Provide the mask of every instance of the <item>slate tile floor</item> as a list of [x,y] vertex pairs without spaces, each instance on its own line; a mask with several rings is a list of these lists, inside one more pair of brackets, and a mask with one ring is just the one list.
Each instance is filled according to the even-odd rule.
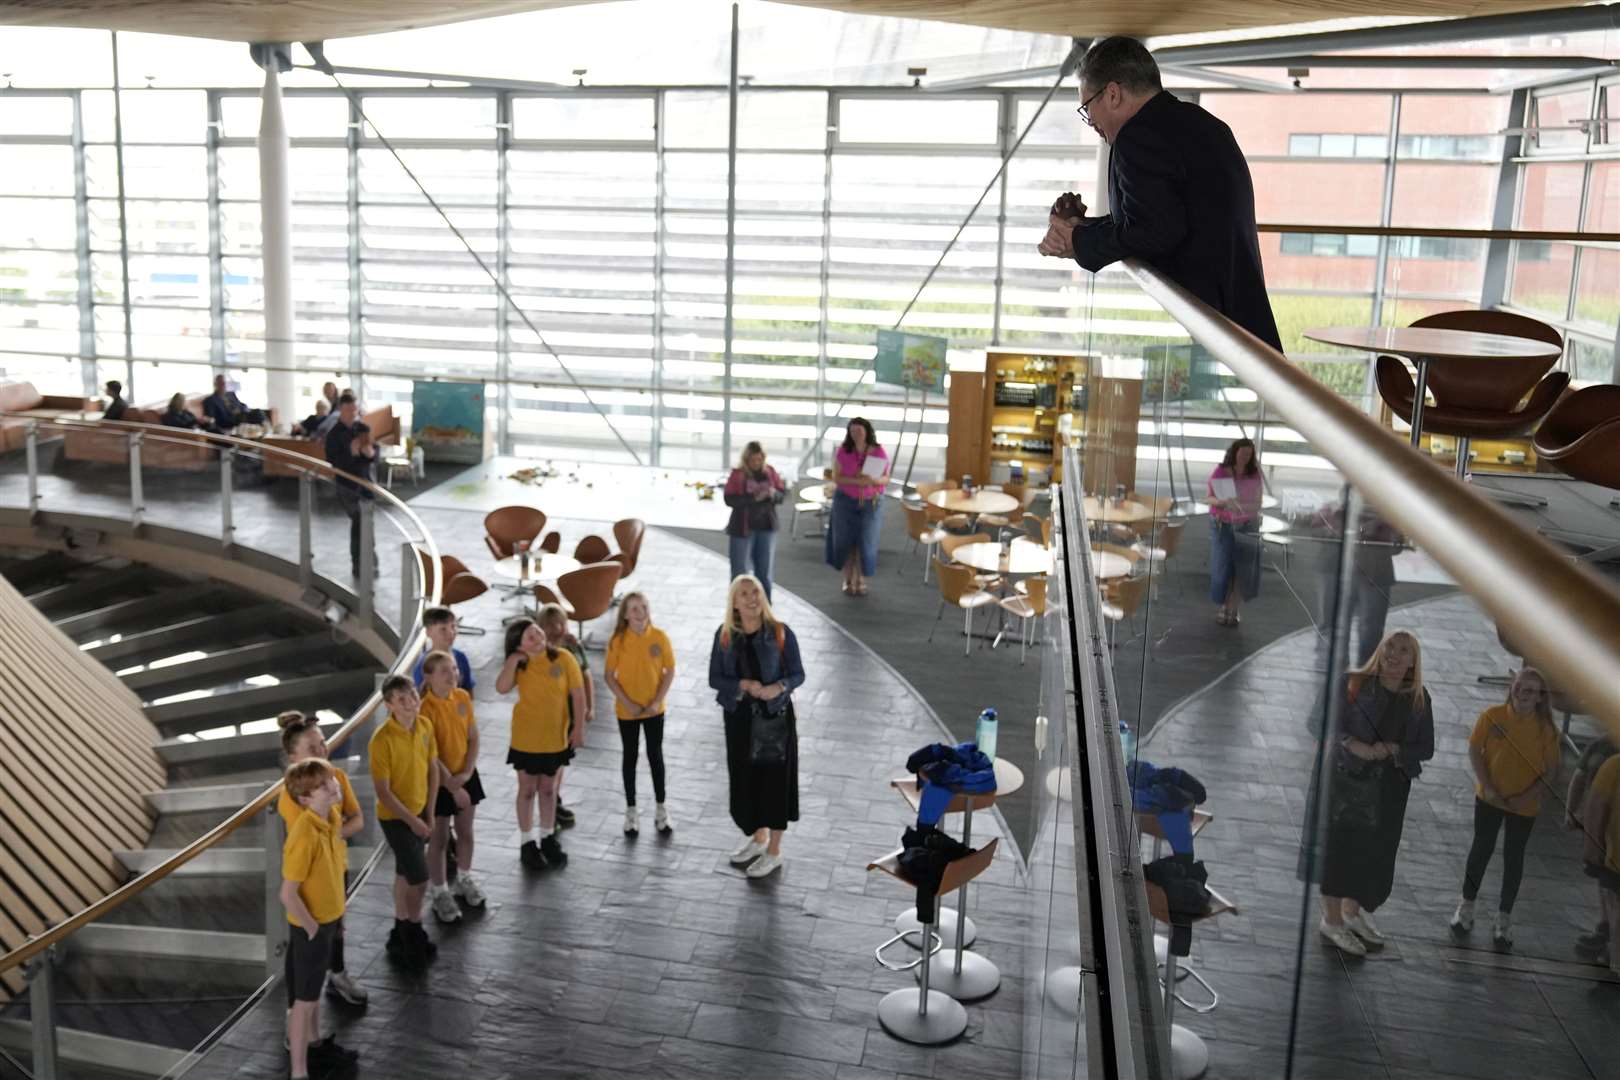
[[[1505,673],[1516,661],[1500,648],[1490,620],[1466,596],[1455,594],[1392,610],[1386,626],[1413,629],[1425,647],[1423,671],[1436,705],[1437,753],[1412,788],[1393,896],[1376,918],[1391,944],[1363,960],[1344,958],[1322,942],[1314,928],[1320,913],[1312,900],[1300,935],[1306,895],[1294,872],[1313,740],[1303,726],[1303,708],[1314,698],[1319,660],[1312,630],[1286,637],[1167,715],[1141,743],[1142,757],[1191,769],[1208,787],[1214,820],[1196,844],[1216,886],[1242,909],[1196,929],[1191,961],[1222,995],[1219,1008],[1201,1017],[1179,1009],[1176,1020],[1207,1038],[1213,1077],[1281,1076],[1287,1048],[1295,971],[1304,957],[1293,1077],[1479,1077],[1614,1078],[1620,1074],[1620,986],[1599,982],[1602,969],[1577,962],[1570,944],[1596,920],[1596,889],[1579,867],[1579,838],[1563,830],[1560,801],[1548,797],[1530,843],[1525,879],[1515,909],[1515,947],[1509,956],[1491,950],[1489,925],[1498,894],[1502,858],[1498,849],[1478,900],[1478,923],[1470,941],[1455,943],[1447,929],[1470,839],[1473,789],[1465,743],[1479,710],[1502,699],[1502,687],[1478,684],[1477,676]],[[1575,731],[1590,732],[1591,719],[1575,718]]]
[[[671,635],[680,667],[670,694],[665,748],[675,835],[665,839],[651,830],[651,783],[643,763],[639,784],[643,832],[633,841],[621,835],[620,743],[610,722],[596,723],[563,788],[579,824],[562,835],[571,860],[566,870],[531,874],[518,867],[512,772],[503,764],[511,702],[495,695],[501,618],[518,610],[493,592],[464,607],[463,618],[492,632],[460,640],[476,667],[486,802],[480,807],[476,867],[491,902],[455,927],[433,928],[442,950],[430,973],[416,978],[392,969],[381,949],[392,920],[388,859],[354,899],[347,919],[349,964],[371,990],[372,1002],[364,1012],[328,1009],[342,1041],[362,1051],[360,1076],[503,1076],[871,1078],[1018,1073],[1019,950],[1006,943],[1022,924],[985,938],[1006,979],[999,994],[973,1007],[965,1043],[943,1051],[919,1051],[893,1041],[877,1026],[876,998],[910,979],[877,969],[870,954],[912,899],[892,878],[863,871],[867,860],[895,847],[908,814],[886,783],[913,748],[941,737],[932,714],[889,669],[814,609],[793,597],[779,597],[778,608],[800,638],[809,680],[800,692],[801,820],[788,832],[784,870],[765,882],[750,882],[726,860],[741,836],[728,818],[721,718],[707,685],[707,652],[723,606],[727,569],[724,559],[656,530],[649,533],[633,585],[649,592],[655,621]],[[280,993],[257,1006],[190,1075],[198,1078],[285,1076]],[[482,512],[424,508],[421,515],[440,545],[492,579],[482,541]],[[983,879],[1017,897],[1016,859],[1007,857]],[[339,543],[344,519],[318,521],[317,547]],[[567,545],[598,526],[560,521]],[[997,835],[996,818],[979,815],[975,838]],[[600,681],[601,652],[591,651],[599,704],[610,700]],[[605,618],[592,626],[594,643],[612,628]],[[238,525],[252,530],[257,511],[243,510]]]
[[[1026,937],[1035,931],[1017,899],[1025,894],[1012,859],[999,859],[982,893],[985,909],[1006,907],[1005,918],[985,919],[981,946],[1008,976],[999,994],[972,1007],[966,1040],[935,1051],[893,1041],[875,1023],[876,998],[905,979],[874,968],[869,951],[908,899],[894,882],[865,874],[866,859],[891,847],[907,816],[884,782],[911,748],[938,735],[932,716],[902,683],[811,607],[788,595],[779,606],[803,641],[810,678],[802,700],[801,822],[789,833],[787,867],[773,881],[750,883],[725,863],[737,836],[726,811],[719,716],[707,689],[703,661],[723,601],[724,561],[656,530],[649,535],[635,585],[651,592],[655,619],[670,632],[681,660],[666,739],[676,836],[622,838],[616,733],[600,725],[565,786],[581,823],[563,837],[573,859],[565,872],[528,876],[517,868],[511,774],[500,763],[510,705],[493,697],[498,634],[462,640],[479,669],[486,786],[477,863],[492,903],[457,927],[435,930],[445,948],[430,974],[420,980],[395,973],[380,956],[391,913],[386,865],[358,895],[348,918],[351,963],[373,991],[367,1011],[329,1014],[344,1041],[363,1051],[363,1076],[814,1077],[1017,1076]],[[1548,819],[1534,833],[1513,957],[1455,947],[1443,929],[1467,841],[1468,788],[1461,744],[1475,711],[1500,695],[1473,678],[1507,669],[1489,626],[1464,598],[1399,609],[1389,624],[1416,626],[1427,645],[1442,727],[1440,752],[1413,794],[1397,889],[1381,921],[1394,940],[1383,956],[1351,964],[1322,949],[1307,923],[1294,1077],[1609,1077],[1620,1075],[1620,991],[1592,982],[1593,969],[1569,962],[1568,939],[1592,919],[1593,893],[1571,861],[1571,841]],[[1208,1038],[1214,1077],[1282,1076],[1304,900],[1293,870],[1309,742],[1289,701],[1310,693],[1311,645],[1295,634],[1177,709],[1144,742],[1144,752],[1195,769],[1212,787],[1218,820],[1199,844],[1218,881],[1245,909],[1200,932],[1192,959],[1224,996],[1215,1013],[1178,1018]],[[284,1076],[279,999],[260,1005],[191,1076]],[[287,549],[296,490],[285,484],[239,501],[237,525],[244,544]],[[46,508],[122,513],[121,480],[101,474],[45,477]],[[424,508],[422,516],[442,546],[489,576],[478,513]],[[209,476],[148,485],[149,520],[186,520],[215,485]],[[345,521],[326,505],[316,525],[317,569],[346,580]],[[504,607],[493,593],[468,606],[467,621],[496,629]],[[0,477],[0,504],[15,505],[22,480],[10,467]],[[379,610],[397,610],[397,587],[384,572]],[[569,543],[592,527],[562,522]],[[1482,898],[1493,899],[1499,856]]]

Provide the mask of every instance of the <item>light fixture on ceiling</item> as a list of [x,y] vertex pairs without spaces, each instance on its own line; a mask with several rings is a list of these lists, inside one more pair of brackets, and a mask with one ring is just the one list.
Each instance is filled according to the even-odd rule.
[[921,77],[926,76],[928,72],[927,67],[907,67],[907,75],[913,77],[913,87],[920,88],[921,84]]

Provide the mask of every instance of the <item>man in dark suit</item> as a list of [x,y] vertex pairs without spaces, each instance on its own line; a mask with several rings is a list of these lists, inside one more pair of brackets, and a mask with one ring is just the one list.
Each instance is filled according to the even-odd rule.
[[[350,521],[350,548],[352,572],[357,579],[361,571],[361,502],[373,499],[371,491],[355,482],[354,478],[374,482],[375,448],[368,425],[358,419],[357,403],[352,393],[345,392],[340,398],[336,421],[327,433],[324,446],[326,459],[338,473],[334,478],[339,502]],[[377,564],[373,547],[373,573],[377,573]]]
[[263,425],[268,419],[263,410],[248,408],[228,386],[224,375],[216,375],[213,384],[214,392],[203,401],[204,412],[218,430],[227,431],[245,422]]
[[1266,291],[1256,229],[1253,186],[1244,156],[1227,125],[1206,111],[1163,90],[1156,62],[1141,41],[1116,35],[1091,45],[1080,64],[1080,115],[1110,145],[1109,180],[1110,214],[1088,218],[1078,196],[1066,193],[1054,205],[1048,233],[1039,246],[1041,254],[1074,259],[1093,272],[1132,256],[1150,264],[1266,343],[1280,350],[1281,343]]

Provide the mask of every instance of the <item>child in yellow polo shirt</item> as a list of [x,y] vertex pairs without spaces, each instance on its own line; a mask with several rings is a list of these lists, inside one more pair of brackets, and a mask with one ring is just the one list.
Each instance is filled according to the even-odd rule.
[[[282,747],[287,766],[309,760],[328,761],[329,751],[316,717],[291,709],[278,715]],[[344,953],[345,933],[340,919],[333,942],[329,978],[326,985],[327,992],[354,1006],[364,1006],[369,998],[368,992],[346,971]],[[346,772],[334,766],[333,772],[341,790],[339,809],[341,821],[340,836],[346,842],[364,827],[364,817]],[[289,834],[302,810],[284,785],[276,807]],[[311,1034],[312,1052],[318,1052],[325,1044],[317,1031]],[[288,990],[289,1013],[293,1003],[290,984]]]
[[[472,907],[484,907],[485,896],[471,872],[474,855],[474,817],[476,805],[486,797],[477,770],[479,735],[470,694],[458,686],[458,665],[451,652],[434,650],[424,658],[421,715],[432,723],[443,779],[436,802],[434,831],[427,847],[431,882],[427,899],[438,921],[452,923],[462,919],[457,897]],[[445,884],[452,823],[458,873],[453,886]]]
[[[558,775],[584,741],[585,724],[570,725],[570,708],[577,717],[587,715],[581,672],[573,655],[549,642],[543,629],[531,619],[520,619],[509,626],[505,638],[505,661],[496,681],[497,693],[518,692],[518,699],[513,708],[508,763],[517,770],[518,786],[516,813],[523,839],[519,859],[527,869],[562,868],[568,861],[558,839],[555,813]],[[538,802],[539,831],[533,827]]]
[[1579,817],[1586,837],[1583,855],[1586,873],[1597,879],[1606,923],[1612,929],[1607,941],[1607,961],[1611,981],[1620,981],[1620,754],[1613,754],[1598,768],[1587,789]]
[[636,802],[636,774],[639,738],[644,732],[656,803],[654,823],[659,834],[668,835],[674,830],[665,803],[665,766],[662,748],[664,725],[664,699],[676,673],[673,649],[666,634],[651,624],[649,606],[644,593],[630,592],[620,602],[615,630],[608,644],[604,664],[605,682],[614,696],[622,749],[621,768],[626,800],[623,834],[634,837],[639,830]]
[[1462,897],[1450,923],[1453,933],[1461,935],[1471,930],[1474,919],[1473,905],[1496,844],[1497,832],[1505,829],[1503,877],[1498,911],[1493,929],[1493,944],[1503,951],[1512,947],[1511,913],[1523,875],[1524,858],[1530,834],[1541,808],[1542,791],[1555,778],[1560,760],[1560,737],[1551,713],[1550,692],[1544,677],[1535,668],[1526,666],[1513,678],[1505,703],[1485,709],[1479,716],[1469,740],[1469,756],[1477,779],[1474,815],[1474,837],[1465,868]]
[[[310,1043],[318,1025],[318,1005],[331,958],[331,952],[345,908],[344,873],[347,846],[341,834],[341,788],[330,764],[314,758],[290,766],[285,776],[285,789],[301,809],[284,843],[280,894],[291,928],[285,959],[285,978],[294,1002],[288,1018],[288,1045],[292,1079],[305,1080],[309,1075]],[[352,1064],[357,1055],[329,1042],[326,1055],[339,1055]]]
[[428,938],[422,924],[422,905],[429,878],[425,847],[435,825],[435,808],[442,777],[432,723],[420,715],[420,699],[411,678],[395,674],[384,681],[381,693],[389,714],[370,739],[368,754],[376,793],[379,824],[395,858],[394,898],[396,922],[385,947],[388,955],[409,968],[420,968],[437,953],[437,946]]

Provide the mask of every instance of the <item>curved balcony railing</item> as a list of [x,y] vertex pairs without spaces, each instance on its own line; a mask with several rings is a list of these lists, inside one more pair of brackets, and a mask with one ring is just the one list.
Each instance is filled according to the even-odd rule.
[[[359,500],[361,569],[349,585],[342,581],[348,560],[347,521],[339,534],[332,518],[317,519],[318,493],[334,484],[337,472],[324,460],[260,439],[66,417],[11,417],[25,422],[24,469],[0,470],[0,522],[63,534],[92,527],[109,539],[144,544],[143,553],[168,560],[177,568],[219,577],[225,572],[250,589],[318,611],[333,628],[359,644],[390,674],[407,670],[423,649],[422,611],[438,602],[438,580],[421,581],[418,550],[436,564],[439,550],[421,519],[385,486],[348,476],[370,496]],[[0,977],[21,967],[29,974],[34,1065],[55,1058],[57,1017],[39,1011],[49,1001],[52,953],[87,927],[100,923],[260,819],[277,828],[273,806],[282,785],[278,779],[192,841],[134,875],[119,888],[0,956]],[[344,748],[372,720],[382,701],[375,688],[326,735],[331,749]],[[380,521],[383,542],[397,542],[399,577],[378,574],[372,549]],[[296,511],[285,515],[275,492],[246,490],[277,476],[297,486]],[[266,912],[267,967],[281,946],[280,909]],[[398,600],[398,622],[381,617],[378,601]],[[273,979],[273,973],[245,1000],[252,1001]],[[54,452],[57,469],[40,466]],[[198,529],[213,516],[218,528]],[[317,533],[329,543],[318,551]]]

